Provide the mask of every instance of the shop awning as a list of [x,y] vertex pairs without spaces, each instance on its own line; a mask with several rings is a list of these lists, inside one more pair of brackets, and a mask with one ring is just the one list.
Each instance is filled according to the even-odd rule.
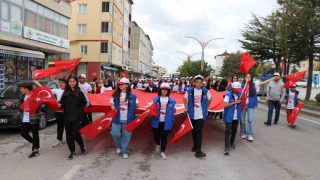
[[120,71],[116,68],[107,66],[103,65],[105,66],[102,66],[103,69],[115,71]]

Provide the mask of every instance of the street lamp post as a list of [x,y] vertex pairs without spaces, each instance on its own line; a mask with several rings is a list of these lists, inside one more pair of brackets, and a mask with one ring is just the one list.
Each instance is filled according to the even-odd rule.
[[181,51],[177,51],[177,53],[181,53],[187,56],[187,61],[190,62],[192,57],[196,55],[200,54],[202,53],[197,53],[190,55],[186,53]]
[[193,39],[197,41],[201,45],[202,49],[202,53],[201,64],[201,71],[203,71],[204,67],[204,50],[205,48],[211,41],[219,39],[224,39],[222,38],[215,38],[205,42],[201,42],[201,41],[193,37],[187,36],[184,37],[188,38]]

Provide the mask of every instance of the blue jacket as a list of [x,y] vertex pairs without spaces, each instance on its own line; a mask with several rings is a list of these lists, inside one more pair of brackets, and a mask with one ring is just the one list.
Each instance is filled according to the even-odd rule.
[[[128,124],[133,121],[136,117],[135,115],[136,107],[136,102],[137,96],[135,94],[131,93],[130,96],[128,104],[128,108],[127,121]],[[115,118],[113,119],[113,123],[119,124],[120,122],[120,114],[119,99],[115,99],[114,102],[115,107],[118,113],[117,114]]]
[[[254,95],[252,96],[250,96],[250,86],[249,89],[249,102],[248,107],[250,108],[254,108],[258,106],[258,99],[255,86],[253,84],[254,88]],[[244,84],[242,84],[242,88],[244,88]]]
[[[174,115],[176,100],[169,97],[169,98],[166,110],[165,119],[165,123],[164,130],[171,130],[173,126],[174,122]],[[160,96],[158,96],[153,98],[153,102],[157,101],[156,102],[158,106],[158,108],[159,116],[157,117],[152,116],[152,124],[151,124],[153,128],[157,128],[159,127],[160,111],[161,107],[160,100]]]
[[[188,89],[188,85],[186,83],[185,85],[184,91],[185,93]],[[182,92],[182,86],[179,86],[179,87],[178,91],[181,92]]]
[[[195,87],[190,87],[187,92],[188,92],[188,112],[190,119],[194,119],[194,91]],[[207,116],[208,106],[208,99],[207,95],[208,91],[206,88],[202,87],[202,94],[201,103],[203,115],[203,120],[206,120]]]
[[[224,108],[224,114],[223,112],[224,120],[225,122],[230,123],[233,121],[234,113],[235,109],[235,105],[233,105],[227,108]],[[239,121],[241,118],[241,109],[242,103],[238,103],[240,104],[237,104],[237,120]],[[224,96],[228,96],[229,98],[229,103],[231,103],[235,101],[233,97],[233,93],[234,92],[230,91]],[[240,98],[242,92],[241,91],[237,93],[238,98]]]
[[[296,107],[298,103],[298,99],[299,91],[296,90],[295,92],[294,103],[294,107]],[[291,90],[287,90],[286,95],[287,96],[286,103],[286,107],[288,105],[289,95],[289,91]]]

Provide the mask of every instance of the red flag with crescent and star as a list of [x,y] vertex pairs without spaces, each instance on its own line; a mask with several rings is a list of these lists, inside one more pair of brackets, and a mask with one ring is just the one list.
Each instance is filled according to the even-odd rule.
[[26,112],[28,112],[32,114],[35,114],[39,106],[39,105],[44,103],[46,104],[52,109],[57,111],[58,109],[58,104],[52,93],[49,88],[49,87],[44,86],[40,86],[33,89],[31,93],[27,99],[20,107],[20,109],[22,109]]
[[176,134],[175,134],[173,138],[170,142],[167,147],[168,148],[174,143],[178,142],[179,139],[184,135],[193,129],[193,127],[190,120],[189,116],[187,116],[187,117],[183,123],[181,125],[179,129]]
[[289,80],[284,84],[283,88],[289,88],[297,82],[304,78],[304,77],[306,73],[306,71],[302,71],[304,72],[300,72],[285,76],[286,80],[287,79]]
[[246,103],[248,96],[250,81],[246,81],[246,82],[241,95],[240,98],[242,100],[242,104],[241,111],[245,108],[246,104]]
[[212,89],[209,90],[209,91],[211,95],[213,100],[212,100],[210,105],[208,111],[213,112],[220,112],[224,111],[224,104],[223,99],[224,101],[224,95],[229,91],[225,91],[219,92]]
[[301,110],[304,105],[303,103],[298,103],[294,110],[291,112],[287,119],[288,122],[293,125],[295,122]]
[[128,74],[124,72],[119,73],[121,74],[121,78],[122,77],[128,78]]
[[92,140],[102,132],[110,127],[112,123],[112,121],[115,117],[117,115],[117,111],[115,109],[108,112],[108,113],[84,127],[79,130],[80,133]]
[[256,62],[253,58],[249,56],[248,52],[244,53],[241,54],[240,70],[242,72],[245,74],[249,74],[248,73],[250,69]]
[[67,69],[69,70],[73,70],[78,64],[81,60],[83,58],[75,58],[77,59],[61,60],[54,60],[55,64],[55,68],[61,70]]
[[35,69],[34,72],[33,79],[37,79],[42,78],[56,74],[60,73],[62,71],[54,67],[51,67],[47,69]]

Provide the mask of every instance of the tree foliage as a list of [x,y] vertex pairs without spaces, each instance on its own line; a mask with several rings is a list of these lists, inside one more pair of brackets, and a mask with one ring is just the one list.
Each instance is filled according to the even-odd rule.
[[197,61],[184,62],[184,64],[180,67],[179,71],[180,70],[182,77],[193,77],[200,74],[204,77],[205,77],[209,76],[212,70],[213,70],[211,66],[206,62],[204,64],[204,69],[205,70],[201,71],[201,60],[197,60]]

